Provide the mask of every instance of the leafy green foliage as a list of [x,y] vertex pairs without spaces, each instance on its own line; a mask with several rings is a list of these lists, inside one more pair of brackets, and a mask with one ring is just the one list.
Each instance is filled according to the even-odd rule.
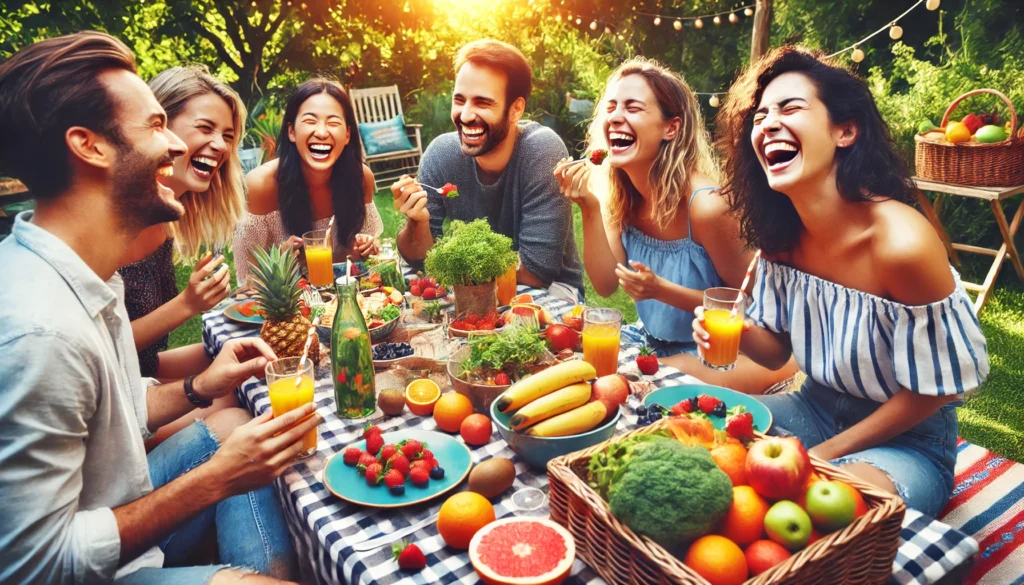
[[542,335],[535,329],[510,324],[497,333],[472,336],[467,344],[472,348],[470,354],[460,365],[464,372],[478,371],[482,368],[492,368],[499,369],[508,364],[516,366],[535,363],[546,350],[546,343]]
[[426,273],[436,278],[438,283],[449,288],[455,285],[476,285],[488,283],[507,272],[518,260],[517,254],[512,250],[512,239],[492,231],[486,219],[479,219],[469,223],[458,221],[451,222],[448,234],[439,239],[427,254],[424,265]]

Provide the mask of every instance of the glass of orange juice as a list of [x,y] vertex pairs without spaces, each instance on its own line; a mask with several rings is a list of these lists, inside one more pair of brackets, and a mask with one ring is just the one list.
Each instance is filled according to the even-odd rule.
[[311,286],[318,288],[332,287],[334,283],[333,262],[333,249],[331,241],[326,239],[326,230],[321,229],[307,232],[303,235],[303,239],[308,275],[308,280]]
[[742,291],[733,288],[719,287],[705,290],[703,299],[704,315],[704,327],[710,337],[708,341],[710,348],[700,348],[701,360],[706,367],[719,371],[727,371],[733,369],[737,360],[743,324],[745,303],[741,302],[740,308],[735,314],[731,313]]
[[[281,416],[314,400],[314,380],[312,360],[308,360],[300,367],[301,357],[289,357],[278,359],[267,364],[265,371],[266,377],[269,387],[269,397],[274,417]],[[298,458],[308,457],[317,450],[318,428],[313,428],[303,437],[303,448]]]
[[518,262],[512,265],[507,272],[496,279],[497,291],[497,297],[499,305],[504,306],[510,304],[512,300],[517,294],[517,278],[516,274],[520,264]]
[[598,376],[613,374],[617,371],[620,345],[620,333],[622,322],[622,313],[616,309],[604,308],[587,308],[583,314],[583,337],[582,341],[584,360],[594,366]]

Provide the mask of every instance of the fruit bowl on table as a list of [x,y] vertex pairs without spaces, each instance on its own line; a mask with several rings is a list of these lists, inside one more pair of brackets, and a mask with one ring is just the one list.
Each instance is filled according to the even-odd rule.
[[394,344],[392,345],[409,346],[407,352],[403,355],[397,355],[396,357],[385,359],[377,359],[377,355],[383,350],[385,344],[391,342],[380,342],[382,343],[374,344],[371,348],[371,352],[373,356],[373,364],[375,368],[386,368],[399,361],[415,356],[414,351],[409,343]]
[[[650,408],[652,404],[657,404],[670,409],[682,400],[698,397],[703,394],[716,398],[723,401],[727,410],[737,406],[742,406],[753,415],[753,424],[756,432],[767,433],[771,426],[773,421],[771,413],[762,403],[752,396],[730,389],[703,384],[689,384],[685,385],[668,386],[657,389],[646,396],[643,401],[644,406]],[[716,429],[725,430],[726,417],[708,415]]]
[[514,412],[503,413],[498,410],[496,400],[491,404],[489,412],[500,436],[506,441],[511,449],[532,467],[542,469],[553,459],[603,443],[613,436],[622,411],[621,407],[611,416],[596,427],[583,433],[559,437],[539,437],[512,430],[510,424]]
[[[500,332],[504,326],[503,317],[503,313],[508,310],[508,307],[495,308],[495,315],[496,319],[494,328],[478,329],[464,329],[455,326],[461,322],[466,321],[469,316],[470,311],[465,311],[456,316],[448,326],[449,337],[467,338],[472,334],[487,334]],[[477,319],[482,319],[478,315]]]
[[[495,385],[471,382],[461,378],[462,373],[461,362],[470,356],[472,348],[468,345],[461,348],[449,357],[447,365],[447,373],[452,386],[457,392],[469,398],[476,412],[483,413],[489,413],[492,402],[512,385]],[[545,351],[540,359],[541,363],[554,364],[556,360],[555,356]]]

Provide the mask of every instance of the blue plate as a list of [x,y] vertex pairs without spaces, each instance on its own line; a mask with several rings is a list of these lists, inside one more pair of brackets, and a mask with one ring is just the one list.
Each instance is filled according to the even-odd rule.
[[[754,430],[763,433],[768,431],[772,423],[772,417],[770,411],[754,397],[733,390],[715,386],[698,384],[665,387],[655,390],[644,399],[644,405],[649,406],[655,403],[670,408],[682,400],[706,394],[724,401],[728,409],[738,405],[745,405],[747,411],[753,413],[754,425]],[[716,429],[724,429],[725,418],[710,416]]]
[[[385,444],[396,443],[406,439],[415,439],[426,445],[446,472],[442,480],[431,480],[426,487],[416,487],[407,478],[405,494],[396,497],[383,485],[369,486],[356,468],[345,465],[341,451],[329,457],[324,470],[324,482],[329,491],[340,499],[359,505],[380,508],[396,508],[414,505],[431,499],[452,490],[466,478],[472,466],[471,453],[465,445],[452,436],[440,432],[406,429],[382,434]],[[365,448],[365,440],[344,447],[354,446],[361,449]]]
[[253,325],[262,325],[264,321],[263,317],[257,314],[248,317],[239,312],[239,307],[248,301],[242,300],[244,301],[237,301],[230,304],[223,310],[224,316],[230,320],[244,324]]

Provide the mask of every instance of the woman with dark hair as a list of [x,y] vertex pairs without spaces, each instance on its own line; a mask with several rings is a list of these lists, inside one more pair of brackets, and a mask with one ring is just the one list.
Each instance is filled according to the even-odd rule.
[[239,283],[243,285],[248,273],[248,250],[255,246],[265,247],[286,242],[295,249],[302,246],[301,234],[311,230],[327,228],[331,218],[336,218],[332,230],[335,261],[364,258],[379,251],[379,236],[383,230],[383,224],[373,202],[374,182],[372,172],[362,161],[362,148],[353,108],[347,93],[338,82],[317,78],[301,83],[288,100],[277,145],[278,158],[262,165],[249,173],[245,180],[248,191],[248,215],[235,234],[235,264]]
[[[866,85],[851,73],[806,50],[788,47],[776,49],[751,66],[735,83],[718,118],[720,146],[727,157],[725,193],[741,219],[741,232],[750,246],[762,250],[752,294],[754,301],[741,342],[741,351],[765,367],[780,367],[793,355],[808,379],[799,391],[760,398],[774,416],[773,432],[798,436],[813,455],[838,463],[860,478],[903,497],[908,505],[934,516],[943,508],[952,493],[958,419],[955,408],[967,392],[977,389],[988,373],[987,343],[956,272],[951,269],[939,238],[928,222],[910,205],[909,176]],[[694,340],[705,350],[711,346],[699,309],[694,320]]]

